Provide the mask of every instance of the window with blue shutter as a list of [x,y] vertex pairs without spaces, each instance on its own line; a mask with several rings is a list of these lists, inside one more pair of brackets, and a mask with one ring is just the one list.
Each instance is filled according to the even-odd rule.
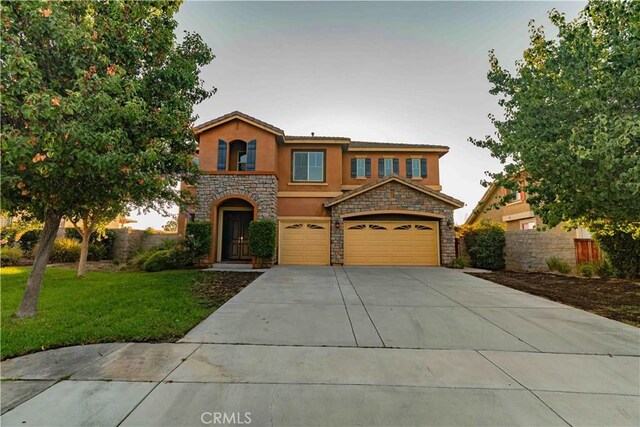
[[385,175],[385,159],[382,159],[382,158],[378,160],[378,177],[384,177]]
[[366,178],[370,178],[371,176],[371,159],[367,158],[366,160],[365,158],[365,176]]
[[423,159],[420,159],[421,171],[421,176],[422,178],[426,178],[427,176],[427,162],[425,158],[421,158]]
[[351,176],[352,178],[356,178],[357,176],[357,160],[356,158],[352,158],[351,161]]
[[248,142],[247,147],[247,166],[246,170],[249,171],[255,171],[256,161],[256,140],[252,140]]
[[408,158],[410,159],[406,159],[406,175],[408,178],[412,178],[413,176],[412,172],[413,166],[412,159]]
[[226,141],[220,139],[218,143],[218,155],[217,170],[220,171],[224,171],[226,170],[227,158],[227,145],[228,145]]
[[393,174],[398,175],[399,175],[399,159],[395,158],[393,160]]

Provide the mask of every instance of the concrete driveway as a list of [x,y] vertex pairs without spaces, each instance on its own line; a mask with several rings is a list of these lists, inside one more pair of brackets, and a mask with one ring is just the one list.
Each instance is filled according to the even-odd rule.
[[199,425],[215,423],[273,425],[640,425],[640,333],[639,329],[444,268],[278,267],[271,269],[175,344],[111,344],[83,347],[82,358],[71,348],[37,354],[4,362],[2,377],[22,380],[3,383],[3,395],[22,403],[2,416],[2,425],[68,424],[129,425]]

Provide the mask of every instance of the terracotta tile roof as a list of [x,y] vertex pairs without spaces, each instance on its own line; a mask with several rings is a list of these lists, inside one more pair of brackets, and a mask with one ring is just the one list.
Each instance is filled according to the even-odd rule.
[[366,192],[391,181],[395,181],[401,183],[419,191],[448,203],[458,208],[464,207],[464,202],[447,195],[441,192],[432,189],[422,184],[398,175],[391,175],[386,177],[381,178],[357,188],[344,193],[341,195],[330,199],[324,202],[324,207],[329,207],[335,205],[355,196]]
[[419,144],[400,143],[398,142],[393,143],[387,142],[381,142],[359,141],[351,141],[349,145],[350,148],[413,148],[422,149],[427,148],[448,150],[449,147],[441,145]]
[[223,122],[235,116],[237,116],[246,120],[257,124],[263,127],[271,130],[275,133],[283,135],[284,131],[270,124],[243,113],[239,111],[235,111],[206,122],[195,127],[194,128],[194,132],[197,133],[205,129],[213,126],[219,122]]

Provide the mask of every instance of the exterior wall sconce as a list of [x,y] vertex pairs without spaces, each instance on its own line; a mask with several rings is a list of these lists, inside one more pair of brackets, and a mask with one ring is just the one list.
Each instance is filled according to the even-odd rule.
[[449,229],[453,229],[454,228],[454,224],[452,219],[450,218],[448,218],[447,221],[447,225]]
[[336,229],[339,229],[341,224],[342,220],[341,218],[336,218],[334,221],[334,225]]

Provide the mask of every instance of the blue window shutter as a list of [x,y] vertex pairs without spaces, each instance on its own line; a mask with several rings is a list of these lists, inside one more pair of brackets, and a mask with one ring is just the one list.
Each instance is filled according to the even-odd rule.
[[384,159],[382,158],[378,160],[378,176],[380,177],[384,177]]
[[255,171],[256,163],[256,140],[252,140],[248,142],[247,147],[247,171]]
[[413,159],[409,158],[407,159],[406,160],[406,175],[408,178],[412,178],[412,160]]
[[399,159],[395,158],[393,160],[393,172],[395,175],[399,175]]
[[421,176],[422,178],[426,178],[427,176],[427,163],[425,158],[421,158],[423,159],[420,159],[421,165]]
[[217,170],[220,171],[225,171],[226,169],[227,157],[227,142],[223,140],[220,139],[218,143],[218,155]]
[[356,158],[352,158],[351,161],[351,176],[352,178],[356,178],[357,176],[357,160]]
[[370,158],[366,158],[365,161],[365,174],[366,178],[370,178],[371,176],[371,160]]

